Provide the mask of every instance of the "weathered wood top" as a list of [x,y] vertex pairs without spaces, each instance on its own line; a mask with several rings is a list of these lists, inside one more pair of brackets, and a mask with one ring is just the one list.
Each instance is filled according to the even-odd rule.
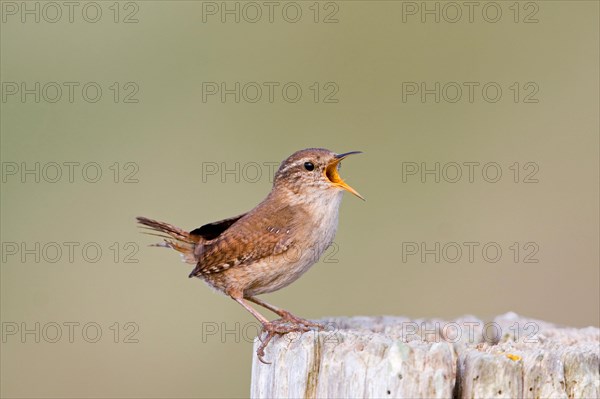
[[[400,398],[549,398],[600,398],[600,328],[590,327],[581,329],[562,327],[538,320],[525,319],[513,313],[507,313],[487,323],[467,316],[450,322],[436,319],[412,320],[400,317],[370,317],[332,318],[320,321],[331,327],[329,331],[294,334],[274,338],[267,348],[265,358],[271,365],[261,364],[253,353],[251,397],[256,398]],[[259,344],[255,341],[255,352]]]

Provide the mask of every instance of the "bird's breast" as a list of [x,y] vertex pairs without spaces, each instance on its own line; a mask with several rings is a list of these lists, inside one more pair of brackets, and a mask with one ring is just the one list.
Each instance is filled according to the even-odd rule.
[[339,207],[341,198],[341,194],[326,201],[312,203],[306,213],[305,218],[295,231],[293,245],[285,252],[277,256],[257,263],[251,268],[261,276],[250,284],[246,292],[250,295],[256,295],[276,291],[294,282],[317,262],[333,241],[337,228]]
[[295,241],[297,245],[307,247],[306,250],[315,247],[319,257],[332,242],[335,236],[337,230],[339,209],[342,196],[342,192],[335,192],[331,194],[318,196],[304,204],[303,220],[300,221],[300,225],[296,232],[297,236]]

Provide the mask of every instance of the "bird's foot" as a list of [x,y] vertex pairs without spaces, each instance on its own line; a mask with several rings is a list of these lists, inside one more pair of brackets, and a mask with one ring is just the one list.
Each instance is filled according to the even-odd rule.
[[287,311],[281,310],[279,314],[282,318],[284,320],[305,326],[314,328],[321,331],[326,329],[325,325],[308,320],[298,317],[294,315]]
[[302,333],[310,330],[309,326],[291,319],[283,318],[264,323],[262,332],[266,332],[265,338],[261,340],[261,344],[258,349],[257,352],[258,359],[265,364],[272,364],[264,360],[264,351],[268,344],[275,335],[282,335],[294,332],[298,332]]

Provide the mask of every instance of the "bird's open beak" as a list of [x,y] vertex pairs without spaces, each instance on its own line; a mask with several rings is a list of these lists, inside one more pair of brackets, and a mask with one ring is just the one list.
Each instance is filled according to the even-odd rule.
[[336,155],[332,161],[328,164],[325,170],[325,174],[328,179],[331,183],[344,189],[350,192],[360,198],[366,200],[360,194],[346,183],[343,180],[338,173],[338,166],[341,161],[348,156],[354,154],[358,154],[362,151],[354,151]]

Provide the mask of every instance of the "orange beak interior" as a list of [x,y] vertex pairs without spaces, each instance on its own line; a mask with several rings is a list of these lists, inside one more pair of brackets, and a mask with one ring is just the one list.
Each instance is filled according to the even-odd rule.
[[364,200],[364,198],[355,190],[344,181],[340,176],[338,172],[338,166],[341,161],[349,155],[358,152],[351,152],[353,153],[342,154],[335,157],[334,160],[329,163],[325,170],[325,174],[329,181],[334,185],[341,187],[346,190],[350,192],[360,198]]

